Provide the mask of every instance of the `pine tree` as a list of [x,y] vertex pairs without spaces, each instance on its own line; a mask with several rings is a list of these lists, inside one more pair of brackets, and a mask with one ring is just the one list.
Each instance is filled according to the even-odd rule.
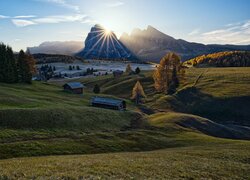
[[29,55],[25,54],[23,50],[22,49],[19,53],[18,60],[18,76],[19,82],[26,83],[31,83],[32,77],[32,71],[34,71],[32,63],[30,65],[31,60]]
[[124,71],[128,74],[130,74],[132,71],[131,65],[129,63],[126,68],[126,71]]
[[0,82],[11,83],[16,83],[17,81],[17,72],[16,61],[11,47],[7,46],[2,43],[0,45]]
[[12,49],[8,46],[7,45],[6,52],[6,60],[7,58],[6,67],[6,82],[9,83],[16,83],[18,79],[17,76],[17,71],[16,62]]
[[138,66],[135,70],[135,73],[138,74],[139,74],[141,70],[140,69]]
[[132,92],[132,96],[131,99],[134,100],[135,100],[136,104],[139,104],[141,100],[141,98],[147,97],[146,96],[144,92],[144,90],[142,86],[138,80],[137,82],[133,88]]
[[95,94],[99,94],[100,92],[100,88],[98,84],[95,84],[94,89],[93,87],[93,91]]

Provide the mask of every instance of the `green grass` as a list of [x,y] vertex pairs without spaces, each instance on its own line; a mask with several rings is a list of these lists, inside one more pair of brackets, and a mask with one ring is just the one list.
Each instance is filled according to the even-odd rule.
[[211,146],[204,146],[177,148],[171,148],[157,151],[132,153],[115,153],[88,155],[66,156],[60,156],[32,158],[27,158],[4,160],[0,160],[0,177],[8,179],[9,178],[15,179],[19,178],[24,179],[31,179],[35,178],[48,179],[50,178],[55,179],[57,178],[62,179],[249,179],[250,163],[249,165],[250,147],[249,142],[243,142],[239,141],[231,144]]
[[[250,115],[249,106],[250,108],[250,68],[192,68],[187,71],[187,79],[186,83],[182,84],[177,93],[172,96],[168,96],[156,95],[146,104],[156,111],[175,111],[198,115],[223,124],[227,124],[250,125],[249,119]],[[200,79],[196,78],[200,76]]]
[[[129,179],[127,178],[143,179],[147,178],[160,179],[210,179],[248,179],[250,148],[249,141],[225,139],[219,137],[242,139],[247,139],[249,132],[245,129],[236,128],[227,124],[249,125],[249,95],[250,68],[195,68],[187,70],[187,82],[182,82],[178,92],[172,96],[154,93],[152,71],[143,72],[139,75],[124,75],[119,78],[114,78],[110,76],[105,76],[93,78],[78,79],[87,86],[83,95],[76,95],[63,92],[61,85],[66,82],[55,82],[45,83],[35,82],[31,85],[17,84],[0,84],[0,159],[23,157],[27,158],[0,160],[0,179],[9,178],[15,179],[48,178],[59,178],[63,179],[80,178]],[[127,101],[129,110],[123,112],[104,109],[94,108],[89,105],[90,99],[93,95],[91,90],[95,84],[100,84],[103,96],[107,96],[123,98]],[[141,81],[147,95],[143,108],[156,111],[151,115],[142,114],[142,108],[134,105],[129,99],[131,95],[131,89],[137,80]],[[50,156],[53,155],[73,155],[75,156]],[[33,156],[48,156],[52,157],[35,157]]]

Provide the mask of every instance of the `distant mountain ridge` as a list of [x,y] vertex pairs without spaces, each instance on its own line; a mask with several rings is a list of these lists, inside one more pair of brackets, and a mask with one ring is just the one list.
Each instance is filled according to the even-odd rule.
[[108,32],[101,26],[97,24],[93,27],[92,27],[90,32],[89,32],[87,37],[85,41],[85,46],[83,50],[81,52],[77,53],[77,55],[86,59],[110,59],[131,60],[135,60],[137,59],[130,50],[119,41],[113,31],[109,32]]
[[83,47],[84,47],[82,42],[80,41],[63,41],[65,42],[57,41],[51,41],[49,42],[44,42],[39,45],[39,46],[34,47],[30,47],[26,48],[29,49],[30,53],[35,54],[54,54],[69,55],[73,55],[80,51]]
[[148,26],[146,30],[136,29],[132,31],[131,36],[125,33],[120,37],[120,41],[140,59],[142,60],[158,62],[165,54],[171,51],[178,53],[182,58],[183,61],[193,58],[200,55],[213,53],[222,51],[243,50],[250,50],[250,45],[210,45],[205,45],[200,43],[196,43],[190,42],[180,39],[176,39],[161,32],[152,26]]

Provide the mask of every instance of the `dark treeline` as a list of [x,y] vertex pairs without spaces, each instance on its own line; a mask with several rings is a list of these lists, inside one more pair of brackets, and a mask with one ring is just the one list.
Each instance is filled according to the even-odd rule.
[[15,57],[11,47],[4,45],[6,44],[0,43],[0,82],[9,83],[15,83],[19,82],[24,83],[31,83],[32,79],[32,74],[36,72],[35,65],[35,61],[28,51],[28,53],[26,53],[22,50],[19,52],[18,57]]
[[186,62],[187,65],[191,65],[199,67],[199,66],[204,67],[202,66],[219,67],[249,67],[250,65],[250,52],[248,51],[227,51],[225,52],[221,52],[205,55],[199,56],[190,60]]

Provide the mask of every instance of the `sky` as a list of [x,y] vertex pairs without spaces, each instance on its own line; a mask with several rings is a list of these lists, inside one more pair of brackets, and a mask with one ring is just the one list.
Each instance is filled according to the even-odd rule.
[[16,51],[29,47],[36,46],[45,41],[84,41],[91,27],[95,24],[100,24],[106,28],[115,32],[119,38],[124,31],[129,34],[135,28],[145,29],[150,25],[167,34],[177,39],[183,39],[189,41],[207,44],[250,44],[250,0],[0,0],[0,41],[9,45]]

